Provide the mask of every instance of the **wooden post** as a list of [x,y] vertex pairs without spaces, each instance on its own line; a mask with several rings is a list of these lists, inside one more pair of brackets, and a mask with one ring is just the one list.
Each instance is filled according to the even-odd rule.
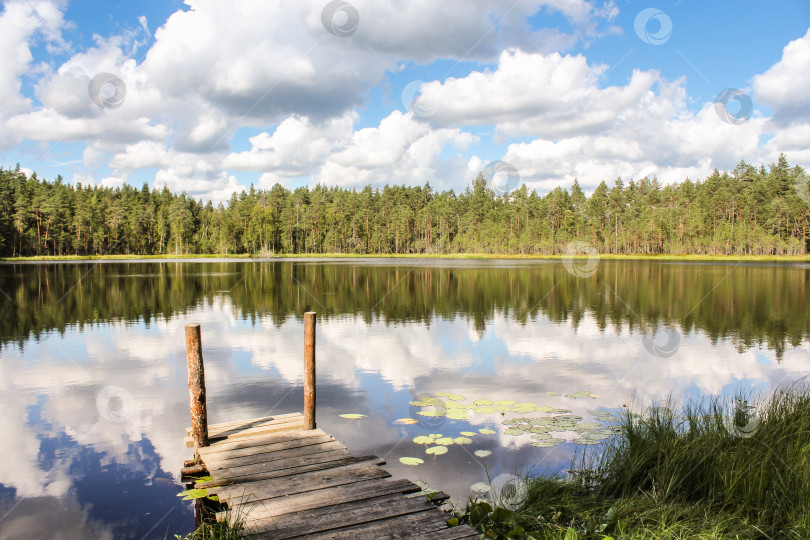
[[195,451],[195,462],[201,463],[199,448],[209,446],[208,433],[206,398],[203,361],[201,342],[200,324],[190,324],[185,326],[186,347],[188,371],[188,382],[190,402],[190,409],[192,424],[192,434]]
[[304,430],[310,430],[315,429],[316,425],[315,418],[316,396],[315,365],[315,332],[316,312],[306,312],[304,315],[305,337],[305,365],[304,398]]

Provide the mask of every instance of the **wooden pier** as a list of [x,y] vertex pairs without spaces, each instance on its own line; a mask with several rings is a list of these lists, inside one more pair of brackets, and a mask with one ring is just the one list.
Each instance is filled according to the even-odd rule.
[[[203,383],[199,384],[202,373],[202,358],[198,324],[187,326],[187,348],[192,425],[187,431],[186,445],[195,448],[195,457],[183,472],[208,473],[212,480],[196,483],[194,487],[207,489],[208,495],[215,495],[228,509],[217,514],[217,519],[243,523],[246,538],[266,539],[311,538],[315,539],[338,538],[367,539],[392,538],[472,539],[480,536],[469,526],[448,527],[446,521],[450,516],[421,494],[421,487],[407,480],[394,480],[382,466],[384,461],[373,455],[353,456],[345,446],[315,426],[315,369],[314,312],[305,316],[305,363],[307,370],[305,381],[305,414],[295,413],[202,426],[199,419],[206,418]],[[446,501],[447,495],[439,494],[432,501]]]

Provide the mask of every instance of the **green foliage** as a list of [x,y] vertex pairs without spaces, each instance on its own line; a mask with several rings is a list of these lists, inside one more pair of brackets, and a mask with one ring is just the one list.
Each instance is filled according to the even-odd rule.
[[351,190],[321,186],[289,190],[277,184],[271,189],[234,193],[225,205],[206,203],[163,189],[110,188],[64,184],[60,176],[53,183],[26,176],[19,170],[0,170],[0,256],[129,254],[352,253],[408,254],[463,253],[560,254],[571,241],[587,242],[603,254],[727,254],[794,255],[807,253],[807,234],[810,206],[792,189],[803,169],[789,166],[784,155],[767,172],[742,162],[729,174],[716,172],[704,180],[662,186],[656,178],[614,182],[611,188],[603,181],[588,199],[576,181],[569,191],[560,187],[542,197],[523,186],[506,196],[495,195],[481,174],[461,193],[434,191],[428,183],[421,187],[389,186]]
[[[606,446],[608,450],[573,468],[566,478],[537,477],[526,479],[528,490],[527,504],[516,512],[509,525],[530,530],[535,538],[552,539],[711,539],[810,538],[810,460],[806,459],[810,448],[810,388],[793,386],[779,389],[770,397],[755,406],[738,397],[733,406],[716,400],[689,405],[677,412],[654,406],[641,415],[626,415],[622,422],[624,433]],[[498,531],[485,509],[474,512],[484,526]],[[464,519],[474,526],[473,513],[469,504]]]

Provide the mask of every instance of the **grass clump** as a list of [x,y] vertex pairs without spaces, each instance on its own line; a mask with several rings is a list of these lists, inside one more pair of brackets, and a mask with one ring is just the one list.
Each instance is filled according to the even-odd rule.
[[512,538],[507,531],[521,529],[524,538],[709,539],[810,538],[810,390],[805,386],[794,385],[776,390],[768,399],[751,404],[740,396],[731,404],[715,399],[685,406],[677,413],[668,407],[652,407],[641,415],[625,414],[621,421],[622,433],[603,444],[600,455],[582,455],[581,461],[564,477],[526,477],[527,495],[524,504],[512,512],[510,524],[494,527],[490,518],[475,524],[469,517],[480,501],[470,501],[458,522],[468,522],[482,532],[497,531],[491,538]]

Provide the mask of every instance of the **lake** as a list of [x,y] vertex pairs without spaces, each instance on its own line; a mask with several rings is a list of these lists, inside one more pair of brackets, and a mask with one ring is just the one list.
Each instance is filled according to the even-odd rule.
[[[162,538],[193,529],[192,502],[179,500],[178,470],[191,453],[182,443],[189,416],[183,326],[201,323],[210,423],[303,410],[303,312],[317,311],[318,426],[345,444],[354,455],[375,454],[385,459],[393,476],[424,481],[464,502],[472,485],[498,475],[518,472],[563,473],[582,452],[599,452],[597,424],[610,425],[608,413],[672,399],[682,402],[714,396],[730,400],[739,392],[764,392],[810,374],[810,265],[803,263],[724,263],[661,261],[580,261],[573,265],[541,260],[413,259],[205,260],[0,264],[0,426],[4,445],[0,467],[0,538]],[[556,416],[563,427],[516,433],[511,418]],[[446,455],[429,455],[413,438],[432,435],[469,439],[449,446]],[[401,464],[401,457],[418,457],[425,462],[417,467]],[[341,413],[366,415],[358,419],[342,418]],[[578,420],[592,428],[571,428]]]

